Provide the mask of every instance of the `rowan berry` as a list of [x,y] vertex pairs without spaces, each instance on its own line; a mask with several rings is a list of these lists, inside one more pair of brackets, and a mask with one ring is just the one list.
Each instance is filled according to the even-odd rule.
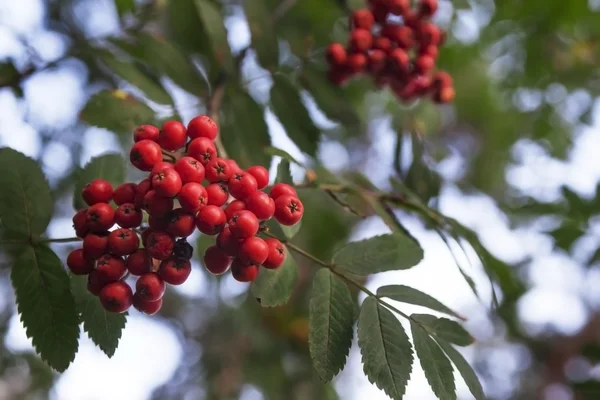
[[154,315],[161,309],[163,302],[162,298],[156,301],[144,301],[137,293],[133,295],[133,306],[139,311],[147,315]]
[[278,240],[274,238],[266,238],[265,241],[267,243],[269,250],[266,260],[262,263],[263,267],[270,269],[276,269],[282,265],[286,257],[284,245]]
[[215,235],[219,233],[223,228],[226,222],[226,216],[223,210],[219,207],[211,205],[206,206],[201,208],[198,213],[196,217],[196,225],[199,231],[207,235]]
[[419,9],[419,14],[424,17],[430,17],[434,15],[438,8],[438,0],[420,0]]
[[369,52],[368,57],[368,68],[371,73],[376,74],[382,71],[386,66],[387,60],[387,56],[385,52],[381,50],[376,49]]
[[229,221],[233,216],[236,212],[246,209],[246,205],[244,201],[239,200],[235,200],[230,203],[227,206],[224,211],[226,216],[226,220]]
[[225,161],[229,164],[232,175],[233,174],[241,172],[242,170],[239,166],[235,160],[231,159],[225,159]]
[[174,168],[165,168],[154,175],[152,179],[152,187],[155,192],[159,195],[163,197],[175,197],[180,190],[182,186],[182,181],[180,176]]
[[137,168],[143,171],[151,171],[154,165],[162,161],[162,151],[160,146],[158,143],[148,140],[141,140],[133,145],[130,151],[130,162]]
[[230,177],[228,181],[228,186],[230,194],[237,199],[243,200],[250,195],[257,191],[258,186],[257,181],[254,176],[247,172],[241,172]]
[[175,237],[186,237],[191,235],[196,227],[195,222],[195,216],[191,213],[186,212],[183,208],[179,208],[174,210],[167,215],[168,224],[166,230],[170,234]]
[[95,265],[93,261],[85,257],[83,253],[83,249],[79,248],[72,251],[68,254],[66,262],[68,267],[71,272],[76,275],[86,275],[93,271]]
[[370,31],[374,24],[374,17],[372,12],[366,8],[356,10],[352,13],[351,22],[354,28],[359,28],[364,29]]
[[89,231],[87,224],[87,208],[79,211],[74,215],[72,220],[73,222],[73,227],[76,233],[76,237],[84,238]]
[[101,282],[106,283],[114,282],[120,280],[124,275],[126,271],[126,266],[124,260],[120,257],[113,255],[109,254],[105,254],[97,260],[95,272],[97,273],[97,277]]
[[333,43],[328,46],[326,52],[326,56],[328,61],[331,65],[340,66],[345,65],[347,61],[347,52],[345,48],[342,44],[338,43]]
[[148,252],[144,249],[137,249],[127,257],[126,263],[126,267],[130,274],[137,276],[139,276],[149,272],[152,270],[152,259]]
[[347,66],[350,71],[354,73],[357,73],[365,71],[368,63],[368,60],[366,55],[362,53],[351,53],[348,57]]
[[405,73],[409,71],[410,67],[410,58],[408,54],[405,50],[400,48],[396,48],[389,53],[388,59],[392,68],[396,71],[400,73]]
[[88,208],[86,215],[86,225],[90,231],[95,232],[102,232],[110,229],[114,224],[114,218],[115,212],[109,204],[105,203],[97,203],[92,206]]
[[139,182],[139,183],[136,188],[136,191],[134,199],[134,203],[137,207],[142,208],[144,203],[144,198],[147,193],[152,189],[152,183],[150,179],[146,178]]
[[209,139],[213,141],[217,138],[219,129],[217,125],[214,120],[209,117],[205,115],[197,116],[190,121],[187,128],[187,133],[190,138],[193,139],[200,137],[204,137]]
[[136,282],[136,293],[142,300],[149,301],[156,301],[163,297],[166,287],[164,280],[158,276],[159,275],[153,272],[149,272],[139,277]]
[[186,238],[181,238],[176,241],[173,251],[173,255],[176,259],[180,259],[189,260],[193,257],[193,247],[187,242]]
[[187,130],[185,126],[180,122],[172,120],[164,122],[161,128],[157,143],[163,148],[170,151],[175,151],[183,147],[187,140]]
[[165,260],[171,256],[175,245],[175,242],[172,236],[165,232],[157,231],[153,231],[146,237],[145,247],[148,253],[154,258],[160,260]]
[[234,237],[233,236],[229,228],[230,227],[225,227],[218,235],[216,241],[216,245],[223,250],[229,255],[233,257],[237,256],[241,240]]
[[300,221],[302,217],[304,210],[303,205],[299,199],[293,196],[289,195],[284,195],[279,197],[275,201],[275,218],[280,224],[285,225],[293,225]]
[[155,231],[166,231],[168,227],[169,221],[168,217],[170,213],[166,213],[164,214],[150,214],[148,218],[148,223],[150,228]]
[[161,262],[158,272],[158,275],[167,283],[171,285],[180,285],[184,283],[190,275],[191,271],[191,261],[184,259],[180,259],[172,257]]
[[239,248],[238,256],[243,263],[250,264],[255,264],[259,265],[266,261],[269,254],[269,247],[265,241],[265,240],[255,236],[253,236],[244,240],[241,244]]
[[111,184],[107,181],[103,179],[94,179],[86,185],[84,187],[82,190],[82,196],[85,202],[90,206],[99,203],[108,203],[111,201],[113,193],[113,188]]
[[259,267],[256,265],[246,265],[238,259],[234,259],[231,266],[232,277],[236,280],[240,282],[250,282],[254,281],[257,277],[259,272]]
[[366,29],[357,28],[359,29],[355,29],[351,32],[350,41],[350,46],[354,52],[364,52],[368,50],[372,47],[373,39],[371,32]]
[[203,258],[205,267],[211,274],[218,275],[225,273],[228,270],[231,263],[231,258],[225,251],[220,248],[216,246],[211,246],[206,250]]
[[152,182],[152,180],[156,174],[164,170],[165,169],[174,169],[174,165],[172,163],[164,161],[161,161],[153,166],[149,178]]
[[199,161],[192,157],[186,157],[181,158],[175,163],[174,168],[179,175],[183,184],[190,182],[202,183],[205,176],[205,168]]
[[449,86],[450,87],[442,87],[438,89],[437,90],[434,94],[434,101],[441,104],[448,103],[454,100],[455,95],[455,91],[453,87]]
[[439,54],[439,49],[437,45],[428,45],[424,46],[421,46],[419,53],[420,56],[428,56],[432,58],[433,60],[437,59],[437,58]]
[[205,166],[209,162],[217,157],[216,149],[214,143],[210,139],[203,137],[199,137],[192,140],[189,144],[187,151],[187,155],[199,161]]
[[416,59],[414,63],[415,69],[418,73],[425,74],[429,72],[434,68],[435,62],[435,61],[431,56],[427,55],[421,55],[416,58]]
[[257,187],[259,190],[264,189],[268,185],[269,181],[269,171],[264,167],[259,165],[255,165],[248,168],[246,172],[252,175],[256,179],[257,183]]
[[174,203],[172,198],[160,196],[155,190],[149,190],[144,197],[143,204],[142,208],[151,214],[163,215],[171,211],[173,208]]
[[408,10],[410,9],[410,4],[409,0],[389,0],[388,3],[389,10],[391,14],[400,16],[401,15],[405,15]]
[[105,231],[104,232],[92,233],[87,234],[84,239],[82,244],[83,252],[84,257],[89,260],[95,260],[99,258],[103,255],[107,253],[108,247],[108,238],[109,232]]
[[129,229],[122,228],[112,231],[108,236],[108,249],[110,253],[118,256],[122,256],[130,254],[137,250],[139,246],[139,239],[137,235],[133,230]]
[[104,308],[108,311],[118,313],[122,313],[126,311],[131,307],[133,300],[133,294],[131,289],[128,284],[122,281],[118,281],[109,284],[103,287],[99,295],[100,300]]
[[255,214],[258,219],[263,221],[268,220],[272,218],[275,212],[275,202],[270,196],[265,193],[261,191],[257,191],[245,199],[245,208]]
[[205,173],[205,177],[209,182],[214,183],[223,181],[227,181],[231,176],[231,171],[228,163],[223,159],[219,158],[215,158],[210,161],[206,164]]
[[229,221],[229,228],[234,237],[241,239],[246,238],[253,236],[258,232],[259,226],[259,222],[256,216],[251,212],[246,210],[242,210],[235,213]]
[[224,183],[220,182],[221,183],[212,183],[207,186],[206,189],[208,200],[208,205],[214,205],[220,207],[226,203],[229,197],[229,193],[227,187]]
[[421,46],[430,45],[438,45],[440,41],[441,36],[441,32],[439,27],[433,23],[429,22],[426,22],[419,25],[417,30],[417,34],[419,38]]
[[206,188],[199,183],[191,182],[183,185],[178,195],[178,199],[181,206],[186,211],[191,213],[195,213],[202,208],[208,205],[208,196]]
[[287,184],[283,183],[276,183],[271,189],[269,195],[272,199],[276,200],[279,196],[286,195],[291,195],[297,197],[297,193],[295,189],[291,186]]
[[137,227],[141,225],[143,219],[143,215],[140,209],[136,208],[134,204],[128,203],[124,203],[119,206],[115,212],[115,223],[123,228],[133,228]]
[[394,47],[390,39],[386,37],[382,36],[379,36],[373,39],[373,49],[380,50],[386,53],[389,53],[393,48]]
[[117,205],[121,205],[127,203],[135,203],[135,197],[137,186],[137,184],[133,183],[124,183],[116,188],[113,193],[113,200]]
[[146,140],[157,141],[160,133],[160,131],[156,126],[150,125],[144,124],[146,125],[141,125],[136,128],[134,132],[134,142],[138,142],[142,140]]

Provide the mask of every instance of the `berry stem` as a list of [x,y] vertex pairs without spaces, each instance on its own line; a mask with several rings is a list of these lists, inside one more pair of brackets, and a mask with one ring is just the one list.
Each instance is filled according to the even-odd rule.
[[164,157],[163,160],[165,161],[173,163],[177,160],[177,157],[172,153],[166,150],[162,149],[162,154],[163,156],[168,158],[168,160],[164,160]]
[[67,243],[81,241],[82,239],[78,237],[68,237],[66,238],[48,238],[42,239],[37,242],[41,243]]

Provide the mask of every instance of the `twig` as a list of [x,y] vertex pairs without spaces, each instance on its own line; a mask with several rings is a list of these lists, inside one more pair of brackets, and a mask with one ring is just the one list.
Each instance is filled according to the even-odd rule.
[[[207,112],[210,118],[214,120],[217,125],[219,125],[220,109],[224,95],[225,91],[226,78],[224,74],[219,80],[208,102]],[[227,153],[222,143],[220,135],[218,135],[215,141],[215,145],[220,156],[226,159]]]
[[351,213],[359,217],[360,218],[366,218],[366,216],[360,213],[349,205],[347,202],[342,199],[334,192],[330,190],[324,190],[327,195],[328,195],[346,211]]

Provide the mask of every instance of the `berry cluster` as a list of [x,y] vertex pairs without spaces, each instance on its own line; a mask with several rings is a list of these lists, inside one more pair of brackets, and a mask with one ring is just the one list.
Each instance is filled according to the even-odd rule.
[[445,34],[430,19],[438,9],[438,0],[419,0],[415,11],[410,5],[410,0],[369,0],[370,9],[365,8],[354,11],[350,19],[351,30],[348,47],[338,43],[329,44],[326,54],[330,69],[328,74],[330,81],[336,85],[341,85],[355,75],[367,72],[372,75],[378,88],[389,86],[400,100],[407,101],[430,95],[439,103],[447,103],[453,101],[455,93],[451,76],[443,71],[434,72],[439,47],[445,39]]
[[[112,312],[124,312],[132,305],[141,312],[154,315],[160,308],[166,284],[179,285],[185,282],[191,272],[192,248],[186,240],[196,229],[207,235],[217,235],[216,244],[208,248],[204,255],[204,266],[212,274],[222,274],[231,268],[233,278],[242,282],[254,281],[259,272],[259,265],[272,270],[281,266],[285,258],[285,249],[281,242],[272,238],[263,239],[257,236],[264,223],[273,217],[282,225],[295,225],[303,216],[303,206],[292,186],[280,183],[274,185],[268,194],[262,191],[269,184],[269,173],[263,166],[253,166],[243,171],[234,160],[218,157],[214,142],[219,132],[215,122],[207,116],[197,116],[186,126],[176,121],[166,121],[160,129],[150,125],[141,125],[134,132],[134,143],[130,152],[130,161],[137,168],[150,174],[138,183],[125,183],[114,189],[107,180],[96,179],[88,183],[82,191],[82,197],[89,207],[77,212],[72,221],[78,237],[83,238],[83,247],[69,253],[66,264],[74,275],[88,275],[88,291],[98,296],[105,309]],[[125,280],[130,275],[136,276],[135,294]],[[119,228],[111,230],[116,223]],[[147,227],[144,222],[147,213]]]

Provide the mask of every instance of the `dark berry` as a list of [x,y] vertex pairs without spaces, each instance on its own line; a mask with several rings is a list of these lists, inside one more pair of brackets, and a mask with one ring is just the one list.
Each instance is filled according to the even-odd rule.
[[79,211],[74,215],[72,220],[74,229],[77,237],[84,238],[88,234],[89,230],[87,223],[87,208]]
[[185,238],[181,238],[176,241],[173,251],[173,256],[177,259],[190,260],[193,256],[193,247],[189,244]]
[[166,232],[154,231],[149,234],[147,238],[145,247],[149,254],[154,258],[160,260],[164,260],[170,257],[173,251],[175,244],[173,237]]
[[128,310],[132,304],[133,300],[133,294],[131,289],[127,283],[122,281],[111,283],[103,287],[99,295],[100,300],[104,308],[108,311],[118,313],[122,313]]
[[101,278],[101,274],[96,270],[94,270],[89,273],[88,277],[87,288],[89,292],[95,296],[98,296],[103,287],[108,283]]
[[211,246],[206,250],[203,258],[205,267],[211,274],[218,275],[225,273],[228,270],[231,263],[231,257],[223,250],[216,246]]

